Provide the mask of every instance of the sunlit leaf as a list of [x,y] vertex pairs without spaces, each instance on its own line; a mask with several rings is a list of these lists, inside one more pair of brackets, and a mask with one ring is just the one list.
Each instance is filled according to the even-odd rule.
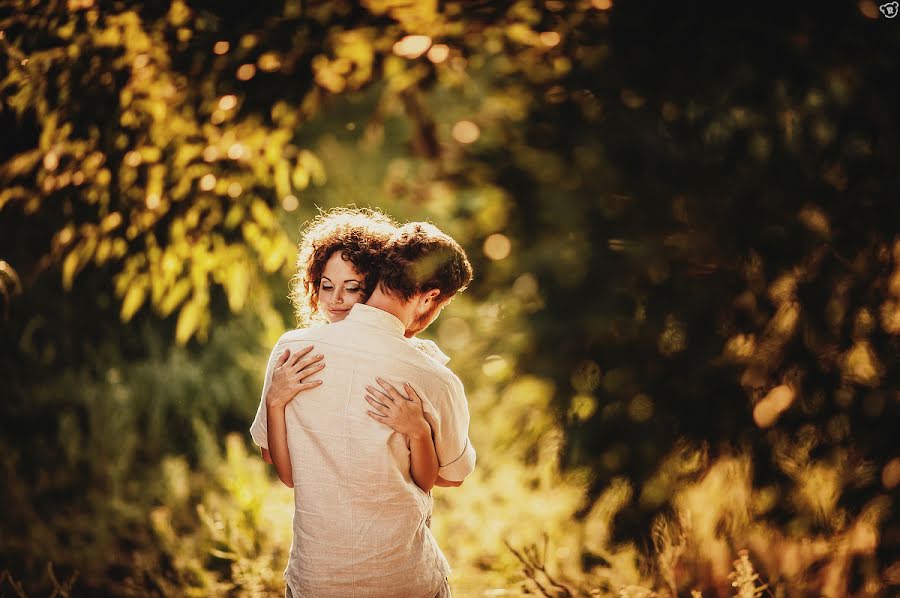
[[187,297],[190,293],[193,287],[191,280],[182,278],[177,281],[164,295],[158,304],[158,308],[161,315],[165,317],[172,313]]
[[130,321],[133,316],[145,301],[146,295],[146,286],[137,280],[131,284],[123,299],[120,315],[122,321],[126,322]]
[[185,344],[194,334],[197,330],[200,322],[201,315],[204,309],[202,304],[195,298],[186,303],[180,311],[177,321],[175,334],[176,340],[179,344]]

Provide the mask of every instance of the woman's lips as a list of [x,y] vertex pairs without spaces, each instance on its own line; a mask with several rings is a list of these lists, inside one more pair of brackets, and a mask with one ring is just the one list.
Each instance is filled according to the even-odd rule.
[[328,308],[328,311],[333,314],[340,314],[345,313],[349,311],[349,308]]

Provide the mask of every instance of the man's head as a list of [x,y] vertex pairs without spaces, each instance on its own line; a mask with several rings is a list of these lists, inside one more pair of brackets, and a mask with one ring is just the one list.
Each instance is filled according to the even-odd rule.
[[423,222],[412,222],[402,226],[394,233],[383,249],[379,275],[379,290],[411,306],[414,318],[407,330],[408,336],[421,332],[436,318],[442,308],[459,292],[465,289],[472,279],[472,269],[464,250],[457,242],[433,225]]

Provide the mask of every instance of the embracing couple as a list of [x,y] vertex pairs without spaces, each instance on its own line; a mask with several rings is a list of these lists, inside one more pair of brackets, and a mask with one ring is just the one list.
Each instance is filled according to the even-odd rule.
[[430,598],[450,596],[449,566],[430,531],[433,486],[459,486],[475,465],[475,452],[468,438],[469,413],[462,383],[445,365],[447,359],[433,343],[414,337],[432,323],[453,297],[470,283],[473,269],[459,244],[430,223],[414,222],[399,226],[381,213],[364,210],[340,209],[319,215],[303,232],[291,297],[301,324],[322,320],[322,324],[286,332],[278,341],[269,358],[259,409],[250,430],[265,459],[274,465],[281,481],[294,490],[293,540],[286,572],[286,596],[294,598]]

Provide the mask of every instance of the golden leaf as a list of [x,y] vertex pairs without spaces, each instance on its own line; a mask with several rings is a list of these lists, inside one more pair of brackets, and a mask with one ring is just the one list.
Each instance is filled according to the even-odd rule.
[[165,317],[171,314],[186,298],[190,292],[192,287],[190,279],[181,279],[174,284],[165,294],[158,306],[161,315]]
[[224,282],[224,286],[227,296],[229,307],[233,313],[239,312],[242,308],[246,300],[248,294],[250,283],[250,272],[247,264],[242,261],[234,261],[228,271],[228,276]]
[[[291,179],[289,173],[289,168],[287,162],[282,160],[276,164],[274,174],[275,189],[278,197],[284,197],[291,194]],[[297,179],[294,177],[294,183],[297,187]]]
[[120,315],[123,322],[128,322],[144,302],[146,295],[146,288],[141,279],[137,279],[131,285],[125,295],[122,304]]
[[176,326],[176,342],[182,345],[186,343],[193,335],[196,331],[199,323],[203,307],[196,297],[183,306],[179,315]]
[[264,229],[272,228],[276,223],[275,218],[270,208],[264,201],[257,199],[252,202],[251,207],[251,213],[255,221]]

